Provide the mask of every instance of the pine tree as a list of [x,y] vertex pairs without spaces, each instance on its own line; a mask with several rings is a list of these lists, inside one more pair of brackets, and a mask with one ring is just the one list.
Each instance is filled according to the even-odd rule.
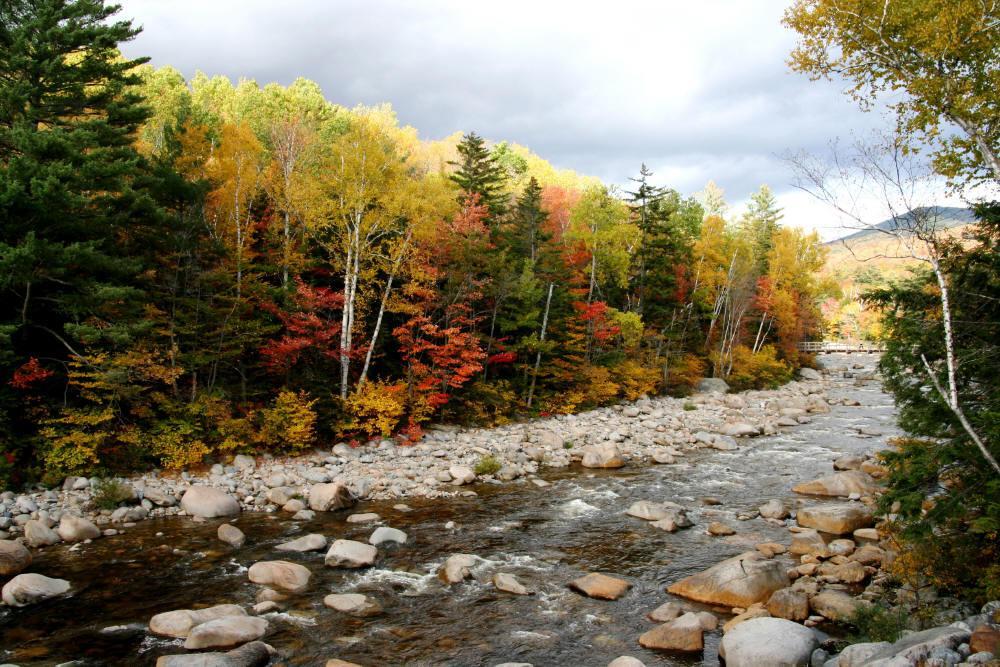
[[634,310],[641,315],[643,311],[645,295],[647,264],[650,259],[649,254],[649,244],[650,236],[656,232],[656,227],[662,220],[660,215],[661,209],[658,204],[665,194],[665,189],[649,184],[649,178],[654,174],[644,163],[640,166],[639,178],[629,177],[630,181],[639,184],[635,191],[626,191],[629,202],[636,214],[638,226],[640,230],[640,245],[638,253],[638,283]]
[[507,230],[507,245],[516,257],[528,259],[533,263],[538,262],[541,246],[551,238],[542,228],[547,219],[547,215],[542,208],[542,189],[535,177],[531,177],[517,201],[511,217],[511,223]]
[[478,194],[481,202],[487,206],[492,218],[497,218],[503,214],[507,208],[506,175],[504,170],[485,143],[485,139],[472,132],[463,137],[457,148],[461,159],[448,163],[458,168],[451,176],[452,180],[459,185],[462,190],[460,201],[464,201],[469,195]]
[[758,274],[763,275],[767,273],[767,258],[772,245],[772,238],[779,226],[779,222],[783,218],[782,209],[778,207],[773,193],[767,185],[762,185],[758,191],[752,195],[742,222],[744,229],[750,236],[757,267]]
[[164,218],[149,191],[154,178],[133,146],[134,135],[148,114],[131,88],[140,81],[133,69],[145,59],[123,60],[116,45],[134,38],[139,32],[129,21],[112,21],[118,7],[99,0],[7,0],[0,4],[0,221],[0,376],[10,377],[11,370],[32,357],[64,360],[81,356],[89,344],[124,345],[146,322],[137,275],[142,274],[143,260],[157,243],[156,223]]

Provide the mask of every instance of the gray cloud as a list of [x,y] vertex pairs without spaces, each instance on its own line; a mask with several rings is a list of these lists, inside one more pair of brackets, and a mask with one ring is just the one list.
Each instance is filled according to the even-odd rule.
[[415,3],[389,0],[240,0],[124,0],[123,15],[134,18],[146,29],[125,51],[130,55],[150,55],[155,65],[173,65],[189,77],[196,71],[287,84],[300,75],[318,82],[330,100],[347,106],[391,102],[403,123],[415,126],[425,138],[438,138],[459,130],[475,130],[486,137],[523,143],[555,164],[622,184],[644,161],[660,174],[661,181],[684,192],[698,191],[710,177],[721,185],[735,204],[767,182],[779,193],[788,192],[792,174],[778,155],[790,150],[818,150],[832,137],[880,123],[879,117],[859,112],[834,83],[816,83],[789,72],[784,62],[795,38],[779,24],[787,0],[747,3],[740,0],[719,0],[698,4],[630,1],[590,3],[512,1],[502,5],[442,0]]

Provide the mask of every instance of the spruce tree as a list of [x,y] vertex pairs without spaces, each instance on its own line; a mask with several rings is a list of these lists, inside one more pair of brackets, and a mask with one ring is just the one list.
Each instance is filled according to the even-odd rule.
[[542,227],[548,216],[542,208],[542,189],[535,177],[531,177],[517,201],[511,217],[511,223],[508,228],[508,245],[515,256],[528,259],[533,263],[538,261],[541,246],[550,238]]
[[460,186],[463,198],[474,194],[479,196],[481,202],[488,207],[491,216],[495,219],[501,216],[507,208],[506,177],[505,171],[485,143],[484,139],[472,131],[463,138],[456,148],[461,159],[448,163],[458,168],[451,176],[452,180]]
[[649,184],[649,179],[654,173],[643,163],[640,168],[639,177],[628,178],[639,186],[633,191],[626,191],[629,202],[635,212],[641,235],[638,256],[638,277],[635,302],[635,310],[641,315],[643,311],[646,294],[646,276],[651,257],[651,237],[659,232],[658,225],[662,222],[661,209],[658,204],[665,195],[665,189]]

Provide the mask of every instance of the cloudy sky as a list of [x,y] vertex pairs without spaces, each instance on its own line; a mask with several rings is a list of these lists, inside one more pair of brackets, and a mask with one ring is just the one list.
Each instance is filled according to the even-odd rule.
[[300,75],[318,82],[330,100],[347,106],[391,102],[403,124],[414,125],[424,138],[440,138],[457,130],[474,130],[488,138],[522,143],[555,164],[622,184],[645,161],[656,174],[655,180],[689,194],[701,190],[710,178],[718,183],[737,209],[763,182],[775,189],[789,224],[818,229],[829,239],[843,233],[833,212],[792,187],[793,175],[781,156],[791,151],[821,152],[830,140],[884,125],[882,116],[860,112],[835,83],[815,82],[788,71],[785,60],[796,39],[779,22],[789,0],[621,1],[509,0],[503,3],[454,0],[123,0],[124,12],[145,29],[125,50],[128,55],[149,55],[155,65],[173,65],[188,77],[196,71],[287,84]]

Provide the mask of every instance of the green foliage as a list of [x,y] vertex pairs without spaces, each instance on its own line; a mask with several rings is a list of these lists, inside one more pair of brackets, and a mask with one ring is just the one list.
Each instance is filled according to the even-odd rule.
[[[901,548],[900,568],[945,590],[977,602],[994,599],[1000,591],[1000,480],[947,404],[934,389],[925,366],[925,358],[940,385],[947,387],[940,290],[931,272],[917,272],[912,278],[865,293],[866,301],[887,315],[884,319],[886,350],[879,365],[887,387],[893,392],[900,414],[900,423],[913,437],[900,440],[883,457],[889,472],[886,491],[881,500],[883,510],[898,504],[893,532]],[[1000,451],[1000,301],[982,296],[1000,293],[1000,204],[979,207],[980,224],[972,243],[964,247],[955,242],[942,249],[942,269],[948,278],[954,334],[957,395],[969,422],[996,458]]]
[[474,468],[474,472],[478,475],[493,475],[500,471],[501,467],[502,467],[499,461],[493,456],[488,455],[479,459]]
[[92,492],[92,503],[96,508],[104,510],[112,510],[118,507],[122,503],[132,498],[132,491],[128,485],[114,478],[101,478],[93,485]]
[[854,630],[849,637],[850,643],[869,642],[895,642],[907,628],[908,614],[902,607],[890,608],[876,604],[870,605],[859,605],[849,620],[849,624],[853,626]]
[[685,402],[682,407],[684,411],[694,411],[698,409],[697,405],[693,403],[687,402]]

